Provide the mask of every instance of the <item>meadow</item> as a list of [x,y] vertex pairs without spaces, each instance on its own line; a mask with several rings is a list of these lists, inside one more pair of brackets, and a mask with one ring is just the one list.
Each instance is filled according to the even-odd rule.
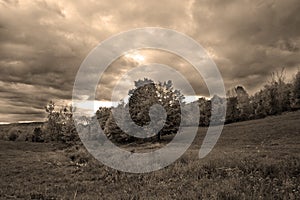
[[[118,171],[105,166],[91,156],[82,145],[67,146],[63,144],[54,142],[44,143],[38,143],[19,141],[10,141],[0,140],[0,199],[233,199],[300,199],[300,111],[269,117],[262,119],[242,122],[225,125],[221,136],[217,144],[211,153],[203,159],[198,158],[199,149],[206,132],[206,128],[199,127],[197,136],[188,151],[174,163],[167,167],[158,171],[142,174],[133,174]],[[9,129],[8,125],[2,125],[0,134],[5,134]],[[136,144],[128,147],[138,149],[147,147]],[[166,138],[160,143],[154,145],[161,146],[168,142]],[[15,130],[19,125],[14,125]]]

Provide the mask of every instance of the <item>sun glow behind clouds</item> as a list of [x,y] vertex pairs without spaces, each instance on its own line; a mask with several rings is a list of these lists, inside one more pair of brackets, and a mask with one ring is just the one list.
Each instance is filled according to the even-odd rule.
[[143,63],[145,60],[145,56],[135,51],[127,53],[124,55],[125,58],[136,62],[139,63]]

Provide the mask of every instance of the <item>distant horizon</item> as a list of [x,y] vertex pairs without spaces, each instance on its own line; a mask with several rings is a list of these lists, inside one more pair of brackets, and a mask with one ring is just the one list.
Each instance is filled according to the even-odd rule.
[[[89,104],[92,103],[94,108],[92,112],[95,114],[99,107],[113,107],[119,103],[121,102],[103,101],[91,101],[87,100],[84,104],[79,105],[78,107],[84,109],[89,107]],[[44,120],[25,120],[9,122],[0,122],[0,125],[18,123],[25,123],[42,122],[46,122],[47,119],[45,117]],[[197,96],[184,96],[186,97],[184,101],[184,102],[189,103],[198,99],[198,98],[205,97],[203,96],[195,95]],[[67,102],[68,101],[58,102],[60,101],[56,102],[54,101],[55,105],[56,104],[58,103],[58,107],[65,106],[69,106],[73,103],[71,101]],[[125,100],[124,102],[126,103],[129,102]],[[88,108],[87,111],[85,112],[89,112]],[[207,98],[206,96],[205,98]]]
[[46,122],[46,120],[44,121],[25,121],[11,122],[0,122],[0,125],[4,125],[15,124],[22,124],[37,123],[42,123]]

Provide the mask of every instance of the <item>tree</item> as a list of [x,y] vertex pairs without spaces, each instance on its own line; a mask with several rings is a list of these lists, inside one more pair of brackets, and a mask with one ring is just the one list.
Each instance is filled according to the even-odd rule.
[[[128,135],[125,131],[133,131],[129,128],[132,122],[141,127],[144,127],[150,124],[151,120],[151,111],[153,115],[159,111],[152,106],[157,104],[164,108],[166,113],[166,120],[163,125],[160,120],[157,125],[161,124],[163,128],[156,133],[156,137],[158,141],[160,140],[162,135],[170,134],[174,134],[178,131],[181,121],[181,112],[180,105],[183,101],[184,97],[179,90],[175,90],[171,81],[155,83],[149,79],[145,78],[142,80],[138,80],[134,82],[135,88],[128,92],[129,97],[129,101],[126,105],[124,102],[119,105],[109,117],[106,122],[104,131],[107,136],[113,140],[119,142],[127,142],[135,140],[139,140]],[[131,120],[127,118],[129,117],[124,113],[124,109],[128,108]],[[117,117],[117,121],[122,124],[123,130],[117,125],[115,117]],[[150,138],[151,141],[154,138]]]
[[[125,112],[124,114],[125,109],[123,109],[127,106],[128,108],[128,104],[126,104],[123,102],[122,102],[115,108],[114,112],[110,112],[109,118],[107,120],[105,124],[104,133],[111,141],[118,143],[126,143],[134,141],[134,137],[127,134],[128,130],[128,128],[126,127],[130,126],[130,120],[127,118]],[[126,129],[124,130],[122,130],[118,125],[116,122],[116,118],[120,124],[121,123],[122,123],[122,127]]]
[[262,90],[261,90],[255,94],[255,95],[251,97],[251,105],[254,111],[254,118],[259,119],[259,118],[263,118],[267,116],[267,111],[265,106],[264,108],[264,104],[262,96],[263,96],[264,91]]
[[285,83],[285,73],[284,68],[279,72],[275,72],[271,74],[271,81],[263,87],[265,88],[260,92],[262,103],[262,104],[266,109],[267,115],[272,115],[281,114],[282,112],[291,110],[291,97],[292,89],[291,84],[289,84]]
[[55,103],[52,101],[50,101],[45,107],[46,112],[48,113],[47,120],[46,128],[47,132],[47,139],[49,139],[55,141],[59,140],[59,139],[61,136],[62,127],[61,126],[59,112],[55,111]]
[[101,107],[96,111],[96,116],[99,122],[101,129],[104,130],[106,121],[109,119],[111,112],[111,108]]
[[226,119],[226,123],[230,123],[239,121],[240,111],[239,113],[238,106],[238,101],[237,97],[232,96],[227,99],[227,104]]
[[48,133],[47,139],[49,139],[53,141],[60,141],[65,143],[68,142],[78,141],[79,139],[73,119],[72,106],[64,106],[60,109],[59,110],[55,110],[55,103],[51,100],[47,106],[45,106],[45,109],[48,114],[47,118],[48,118],[46,127],[47,135]]
[[243,120],[242,121],[246,120],[250,118],[251,110],[250,105],[249,96],[247,92],[244,88],[243,86],[237,86],[235,89],[237,97],[237,109],[239,113],[239,120]]
[[134,122],[140,126],[144,126],[150,124],[150,117],[149,115],[150,107],[155,104],[161,105],[165,110],[167,114],[166,122],[161,130],[157,134],[157,139],[160,140],[161,135],[164,135],[177,133],[181,122],[181,110],[180,105],[183,101],[184,97],[179,90],[175,90],[173,87],[172,81],[170,81],[155,83],[150,79],[144,78],[144,80],[135,81],[135,89],[129,91],[129,108],[131,117]]
[[198,99],[199,111],[200,111],[199,126],[208,126],[210,122],[211,112],[211,101],[206,99],[202,97]]
[[289,111],[294,107],[295,99],[295,81],[294,84],[289,83],[285,83],[285,73],[284,68],[280,71],[277,71],[271,74],[271,81],[267,84],[258,92],[253,95],[250,99],[250,108],[255,116],[255,118],[261,118],[266,116],[271,115],[281,114],[282,112]]
[[292,105],[293,109],[296,109],[294,110],[300,109],[300,70],[299,70],[296,75],[294,79],[294,81],[292,87],[292,94],[293,92],[292,99],[293,97],[292,101]]
[[285,82],[285,70],[283,67],[282,70],[280,72],[278,71],[272,73],[271,76],[271,82],[269,86],[270,93],[272,98],[270,102],[272,102],[271,104],[272,108],[272,112],[269,114],[280,114],[283,112],[288,110],[290,106],[290,90]]
[[247,92],[244,88],[243,86],[237,86],[237,87],[230,89],[232,90],[227,91],[227,106],[226,119],[226,123],[230,123],[234,122],[247,120],[251,118],[252,117],[253,109],[251,105],[250,104],[250,100],[249,96]]
[[226,99],[218,96],[219,95],[214,95],[211,99],[211,111],[210,124],[215,125],[222,123],[226,122],[225,121],[226,114],[224,109],[224,104],[226,103]]

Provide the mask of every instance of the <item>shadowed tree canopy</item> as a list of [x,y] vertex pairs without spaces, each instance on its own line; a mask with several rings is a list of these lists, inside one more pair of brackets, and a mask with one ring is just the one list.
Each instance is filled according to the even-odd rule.
[[159,140],[161,135],[172,134],[176,134],[180,125],[181,121],[181,110],[180,105],[183,101],[184,97],[179,90],[175,90],[173,87],[172,81],[170,81],[155,83],[150,79],[144,78],[144,80],[135,81],[135,88],[129,91],[129,109],[132,120],[139,126],[144,126],[150,124],[150,118],[149,113],[150,109],[154,104],[158,104],[162,106],[165,110],[167,114],[166,122],[162,129],[156,134]]
[[[134,82],[135,88],[128,92],[129,98],[129,103],[122,102],[116,109],[115,107],[115,111],[116,116],[114,116],[112,112],[109,111],[110,115],[107,120],[105,124],[104,132],[111,140],[119,143],[126,142],[136,141],[139,139],[131,136],[126,133],[129,129],[130,123],[134,123],[139,126],[143,127],[149,125],[151,121],[151,117],[150,116],[153,112],[161,114],[160,110],[155,110],[159,107],[151,107],[158,104],[165,110],[166,114],[166,121],[159,120],[158,123],[154,123],[159,127],[164,127],[155,133],[157,140],[161,140],[161,135],[174,134],[178,132],[179,127],[181,123],[181,109],[180,105],[183,101],[184,97],[179,90],[175,90],[171,81],[169,81],[156,83],[149,79],[145,78],[142,80],[138,80]],[[128,121],[127,116],[123,112],[125,107],[128,107],[130,116],[132,122]],[[118,126],[114,117],[118,117],[118,121],[123,124],[123,127],[127,127],[127,130],[123,130]],[[150,137],[150,141],[156,138],[154,137]],[[149,139],[142,139],[147,141]]]

